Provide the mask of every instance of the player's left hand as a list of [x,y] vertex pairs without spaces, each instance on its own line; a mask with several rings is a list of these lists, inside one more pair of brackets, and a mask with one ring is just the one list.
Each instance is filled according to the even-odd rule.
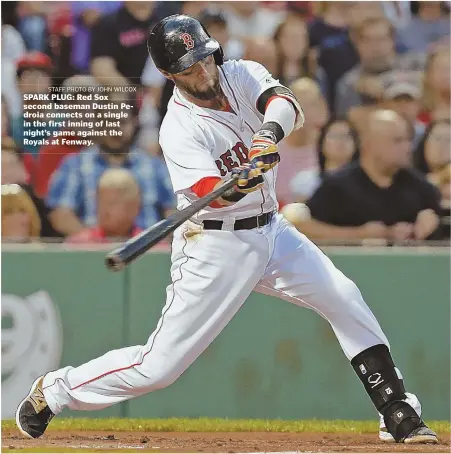
[[280,160],[280,156],[278,152],[278,147],[276,143],[276,138],[273,132],[265,130],[261,130],[254,134],[252,138],[251,147],[248,154],[250,162],[260,169],[263,173],[275,167]]

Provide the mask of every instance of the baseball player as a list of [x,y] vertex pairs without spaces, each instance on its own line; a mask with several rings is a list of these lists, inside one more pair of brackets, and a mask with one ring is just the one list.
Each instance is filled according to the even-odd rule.
[[253,61],[223,61],[223,50],[198,21],[188,16],[174,15],[161,20],[151,31],[148,43],[152,59],[163,75],[176,83],[160,132],[160,141],[180,209],[213,190],[233,176],[238,178],[236,186],[174,231],[172,248],[171,284],[167,288],[167,299],[157,326],[146,344],[115,350],[78,367],[68,366],[40,377],[34,382],[28,395],[19,406],[16,415],[17,425],[24,435],[36,438],[43,434],[52,418],[66,408],[74,410],[97,410],[169,386],[195,361],[235,315],[253,290],[286,300],[300,307],[312,309],[329,322],[345,354],[379,413],[381,420],[380,439],[408,443],[437,443],[436,434],[424,424],[418,399],[405,390],[401,374],[394,364],[387,339],[355,284],[336,268],[326,255],[279,214],[275,188],[279,156],[277,143],[303,124],[303,112],[293,93],[272,77],[264,67]]

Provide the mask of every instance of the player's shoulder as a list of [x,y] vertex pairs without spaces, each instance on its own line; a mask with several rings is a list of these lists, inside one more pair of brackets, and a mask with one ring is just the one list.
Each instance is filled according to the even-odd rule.
[[228,60],[223,63],[222,68],[227,74],[233,75],[237,75],[245,73],[249,73],[251,74],[255,71],[265,69],[264,66],[257,62],[250,60],[241,59],[237,60]]
[[199,118],[192,110],[189,106],[177,101],[173,94],[173,96],[168,104],[168,108],[160,127],[159,134],[159,140],[161,145],[178,144],[193,140],[201,140],[202,133],[202,129],[200,126]]
[[179,102],[175,99],[173,95],[168,104],[167,111],[160,126],[160,137],[162,134],[172,136],[180,133],[192,131],[195,127],[195,122],[192,110],[189,106]]

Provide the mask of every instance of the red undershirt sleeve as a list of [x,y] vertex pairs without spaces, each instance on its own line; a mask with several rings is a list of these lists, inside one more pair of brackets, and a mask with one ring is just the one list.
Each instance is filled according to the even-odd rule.
[[[222,181],[221,178],[212,176],[210,177],[205,177],[200,180],[192,186],[191,185],[191,190],[200,198],[201,198],[210,193],[211,193],[218,182]],[[220,208],[224,206],[214,200],[209,206],[212,208]]]

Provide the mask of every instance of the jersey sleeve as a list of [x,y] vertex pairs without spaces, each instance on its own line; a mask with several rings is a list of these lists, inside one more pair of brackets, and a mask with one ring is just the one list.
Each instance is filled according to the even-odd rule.
[[168,119],[173,121],[164,122],[160,130],[160,135],[159,140],[168,169],[174,192],[177,194],[189,189],[197,182],[206,177],[220,177],[220,172],[213,157],[206,138],[201,129],[195,122],[185,118],[180,124],[172,120],[174,119]]
[[262,65],[256,62],[247,60],[240,60],[239,72],[240,78],[240,84],[244,94],[248,99],[252,107],[257,111],[257,102],[260,96],[267,90],[274,87],[284,87],[278,80],[273,78],[267,69]]
[[264,103],[263,106],[267,105],[267,100],[273,95],[284,98],[292,104],[295,109],[296,115],[294,129],[297,129],[303,125],[304,121],[304,114],[302,108],[295,96],[290,89],[281,84],[278,80],[274,78],[264,66],[254,61],[239,60],[239,69],[241,90],[255,112],[261,115],[263,111],[259,106],[261,96]]

